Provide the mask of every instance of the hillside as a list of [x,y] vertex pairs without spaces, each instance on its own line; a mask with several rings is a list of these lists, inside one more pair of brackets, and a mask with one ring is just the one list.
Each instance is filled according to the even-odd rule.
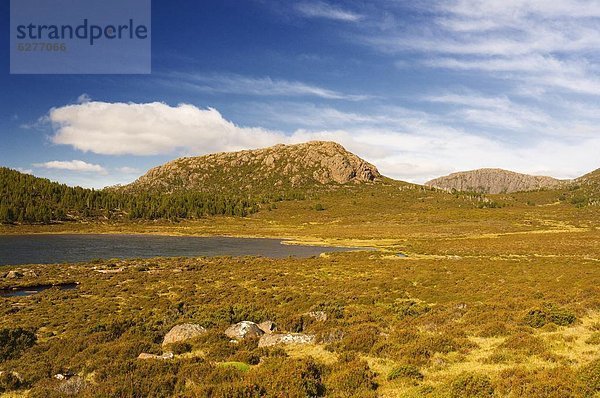
[[316,186],[368,182],[376,181],[382,177],[376,167],[347,151],[339,144],[332,142],[314,141],[295,145],[278,145],[262,149],[212,154],[199,157],[184,157],[154,168],[134,182],[121,188],[126,191],[153,191],[166,192],[185,191],[214,192],[233,192],[254,195],[294,189],[299,190]]
[[454,190],[459,191],[466,191],[490,194],[507,193],[536,190],[546,188],[552,188],[557,187],[565,183],[565,181],[545,176],[536,176],[518,173],[501,169],[479,169],[470,171],[454,173],[447,176],[437,178],[425,183],[425,185],[450,191]]
[[69,186],[7,168],[0,167],[0,224],[45,224],[68,221],[95,221],[104,222],[109,220],[134,219],[154,220],[161,219],[197,218],[209,215],[221,215],[244,216],[258,210],[257,204],[235,195],[206,194],[201,192],[185,192],[169,195],[157,193],[126,193],[113,190],[96,190]]
[[600,183],[600,169],[598,169],[574,180],[578,183],[591,183],[595,184]]

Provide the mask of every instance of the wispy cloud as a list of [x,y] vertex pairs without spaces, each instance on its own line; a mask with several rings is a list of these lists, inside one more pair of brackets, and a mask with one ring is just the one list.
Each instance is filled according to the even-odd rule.
[[33,164],[34,167],[47,169],[64,170],[76,172],[108,174],[105,168],[97,164],[88,163],[84,161],[78,160],[71,160],[69,161],[50,161],[42,163],[37,163]]
[[358,101],[367,99],[372,97],[365,95],[359,95],[343,93],[337,91],[303,82],[267,77],[251,77],[234,74],[210,74],[188,73],[172,73],[161,79],[162,84],[210,93],[220,93],[259,96],[300,97],[317,97],[325,99]]
[[[540,0],[436,0],[431,2],[429,12],[415,12],[414,23],[401,24],[384,31],[370,30],[359,33],[359,40],[384,52],[394,54],[411,54],[412,61],[416,64],[444,70],[473,71],[498,79],[502,79],[524,93],[539,95],[548,92],[560,92],[600,96],[600,82],[596,58],[600,45],[598,30],[600,19],[600,1],[556,0],[551,2]],[[403,68],[407,66],[404,58],[397,64]]]
[[312,2],[301,2],[295,5],[296,10],[303,16],[311,18],[321,18],[346,22],[357,22],[364,18],[362,15],[351,11],[346,10],[328,3],[321,1],[314,1]]

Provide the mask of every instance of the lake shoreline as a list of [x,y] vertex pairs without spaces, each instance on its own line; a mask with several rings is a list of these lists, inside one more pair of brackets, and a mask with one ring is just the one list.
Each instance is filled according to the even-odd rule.
[[[68,225],[67,229],[52,230],[54,226],[59,227],[67,226],[64,224],[54,224],[50,225],[34,225],[0,226],[0,236],[53,235],[141,235],[181,237],[201,237],[208,238],[213,237],[281,240],[283,245],[323,246],[328,247],[340,247],[370,250],[381,250],[396,245],[397,241],[385,238],[373,240],[367,239],[322,238],[304,235],[272,234],[225,233],[196,230],[190,232],[191,228],[204,228],[200,225],[148,224],[137,225],[133,224],[78,224]],[[155,228],[166,229],[170,230],[156,230]]]
[[352,247],[307,245],[284,241],[280,239],[231,237],[223,236],[210,236],[139,234],[32,234],[0,236],[0,265],[5,266],[12,265],[69,263],[91,261],[95,259],[111,259],[173,257],[243,257],[247,256],[271,258],[298,257],[306,258],[332,252],[364,250],[364,248]]

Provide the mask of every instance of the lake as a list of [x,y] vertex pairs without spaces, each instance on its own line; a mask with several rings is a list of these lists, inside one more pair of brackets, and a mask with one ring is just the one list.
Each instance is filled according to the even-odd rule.
[[229,256],[259,256],[275,258],[296,257],[305,258],[318,255],[324,252],[334,252],[356,250],[351,248],[293,245],[282,244],[283,240],[275,239],[252,238],[208,237],[141,235],[103,234],[48,235],[0,235],[0,265],[12,265],[46,263],[81,262],[95,259],[124,258],[172,257]]

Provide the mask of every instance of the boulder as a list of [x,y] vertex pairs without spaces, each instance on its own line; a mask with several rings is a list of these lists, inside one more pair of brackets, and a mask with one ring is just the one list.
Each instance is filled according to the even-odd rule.
[[10,279],[19,279],[23,277],[23,274],[17,271],[11,270],[13,271],[9,271],[5,276],[5,278]]
[[88,382],[82,377],[78,376],[75,376],[64,380],[57,386],[57,390],[61,396],[80,396],[83,390],[88,386]]
[[315,339],[315,335],[310,335],[298,333],[287,333],[285,334],[266,334],[261,337],[258,344],[259,347],[266,347],[283,344],[285,345],[294,344],[310,344],[314,343]]
[[319,322],[322,322],[327,321],[328,318],[326,313],[323,311],[311,311],[313,312],[308,312],[307,315],[312,318]]
[[265,334],[272,334],[275,330],[276,332],[276,326],[274,322],[270,321],[265,321],[257,325]]
[[237,340],[241,340],[249,338],[256,338],[261,336],[265,334],[265,332],[259,328],[259,327],[256,323],[248,321],[243,321],[238,323],[231,326],[224,331],[225,335],[232,339]]
[[155,359],[156,360],[169,360],[174,358],[174,354],[171,352],[166,352],[165,354],[159,355],[154,354],[144,353],[139,354],[138,359],[143,360]]
[[192,324],[188,323],[174,326],[165,336],[162,343],[163,346],[174,343],[186,341],[194,338],[206,333],[206,329],[198,324]]

